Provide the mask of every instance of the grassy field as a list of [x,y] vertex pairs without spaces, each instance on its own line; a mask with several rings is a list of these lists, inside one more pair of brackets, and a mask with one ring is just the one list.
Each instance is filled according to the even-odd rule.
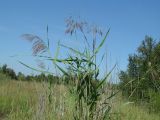
[[[48,101],[49,90],[48,87],[48,83],[25,82],[23,81],[6,80],[4,79],[9,79],[4,76],[1,75],[0,86],[0,120],[54,120],[71,120],[73,119],[72,114],[74,110],[74,96],[70,94],[69,90],[66,86],[62,85],[53,85],[52,90],[52,101],[50,104]],[[133,103],[128,104],[126,100],[122,100],[120,93],[110,101],[112,108],[110,114],[110,116],[111,120],[160,120],[160,116],[159,116],[155,114],[150,114],[142,107],[135,106]]]

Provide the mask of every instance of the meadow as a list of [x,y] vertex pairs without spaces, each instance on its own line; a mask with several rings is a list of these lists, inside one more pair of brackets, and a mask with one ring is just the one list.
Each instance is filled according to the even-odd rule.
[[[72,120],[73,118],[73,112],[75,111],[74,104],[74,100],[75,96],[72,95],[69,91],[68,87],[64,85],[52,85],[52,101],[53,102],[49,103],[48,98],[49,90],[48,88],[49,84],[45,82],[38,83],[36,82],[18,81],[12,80],[4,75],[1,74],[0,77],[0,120],[54,120]],[[138,106],[133,103],[126,100],[122,98],[121,93],[119,93],[109,101],[112,108],[109,114],[109,119],[112,120],[159,120],[160,116],[157,114],[152,113],[150,114],[147,109],[146,110],[144,106]]]

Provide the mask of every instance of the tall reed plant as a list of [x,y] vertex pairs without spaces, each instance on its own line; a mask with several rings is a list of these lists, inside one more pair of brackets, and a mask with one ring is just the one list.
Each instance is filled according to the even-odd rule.
[[[59,42],[54,57],[51,56],[50,46],[50,42],[48,38],[48,26],[47,29],[47,42],[44,41],[39,37],[35,35],[29,34],[24,34],[23,37],[33,43],[32,50],[33,48],[33,54],[35,57],[44,58],[47,60],[51,61],[55,67],[56,68],[62,73],[63,77],[60,78],[67,78],[68,82],[68,83],[72,83],[70,91],[75,97],[74,107],[73,114],[73,119],[78,120],[103,120],[109,118],[109,112],[111,108],[111,107],[108,101],[113,97],[116,93],[109,95],[111,96],[107,96],[105,95],[106,89],[106,81],[114,68],[108,73],[106,75],[103,79],[98,79],[98,78],[100,71],[100,65],[97,65],[96,61],[96,57],[97,55],[100,51],[105,42],[110,30],[107,31],[103,38],[98,46],[96,46],[96,39],[95,35],[100,34],[102,37],[102,33],[101,30],[93,28],[94,35],[93,42],[93,49],[91,49],[90,41],[87,37],[86,32],[85,34],[85,29],[88,24],[85,22],[80,22],[76,21],[71,18],[70,18],[66,20],[67,26],[66,33],[70,34],[70,35],[74,34],[77,36],[78,32],[81,33],[84,39],[84,47],[85,45],[83,52],[81,52],[81,51],[65,45]],[[63,59],[59,59],[58,57],[60,48],[64,48],[69,50],[71,54],[67,57]],[[54,73],[48,71],[36,69],[23,63],[24,62],[20,62],[20,63],[29,68],[33,70],[34,70],[48,74],[52,74]],[[51,94],[49,94],[49,100],[51,104]],[[50,81],[49,89],[51,89],[52,82]],[[65,68],[61,66],[63,66],[68,66]],[[45,54],[43,53],[47,53],[47,55]],[[101,59],[103,60],[103,56]]]

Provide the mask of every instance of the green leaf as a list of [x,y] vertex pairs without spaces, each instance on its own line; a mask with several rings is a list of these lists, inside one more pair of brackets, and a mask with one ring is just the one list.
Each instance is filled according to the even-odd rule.
[[106,34],[104,38],[97,48],[95,50],[94,54],[97,54],[100,49],[103,45],[106,40],[107,37],[109,33],[110,29],[109,29]]
[[44,58],[50,59],[52,57],[40,55],[35,55],[35,57]]
[[103,84],[112,72],[116,66],[117,65],[115,65],[110,72],[106,75],[102,81],[98,84],[97,89]]
[[55,63],[55,65],[64,75],[69,76],[67,72],[65,70]]
[[60,41],[58,41],[58,46],[56,50],[54,58],[57,59],[59,54],[60,48]]
[[77,54],[81,56],[86,57],[84,53],[79,52],[79,51],[72,48],[64,45],[62,43],[61,46],[66,48]]
[[102,55],[101,60],[98,66],[98,68],[99,68],[104,58],[105,54],[103,54],[103,57]]
[[53,73],[46,71],[44,71],[36,69],[35,68],[28,65],[20,61],[18,61],[19,63],[28,68],[35,71],[43,73],[53,74]]
[[48,46],[47,46],[49,50],[50,44],[50,42],[48,36],[48,24],[47,26],[47,38]]

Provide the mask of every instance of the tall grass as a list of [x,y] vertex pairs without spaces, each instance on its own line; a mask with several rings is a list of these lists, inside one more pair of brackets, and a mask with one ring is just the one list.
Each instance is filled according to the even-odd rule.
[[[48,92],[47,83],[43,82],[40,83],[34,82],[15,81],[13,80],[7,79],[7,81],[0,81],[0,120],[23,120],[21,119],[28,120],[72,120],[73,118],[73,111],[75,111],[74,103],[75,101],[74,100],[76,96],[70,93],[69,88],[64,85],[58,85],[52,86],[52,104],[49,104],[48,96]],[[150,114],[144,106],[136,106],[134,103],[126,104],[126,100],[122,99],[122,97],[120,93],[113,98],[112,99],[113,102],[110,104],[112,108],[109,115],[111,120],[159,120],[160,116],[157,114]]]
[[65,86],[61,85],[52,86],[52,104],[49,104],[49,100],[47,96],[48,96],[49,92],[47,87],[47,83],[43,82],[42,83],[30,82],[24,82],[9,80],[8,80],[2,84],[0,84],[0,120],[2,119],[7,120],[23,120],[21,119],[28,120],[54,120],[67,119],[71,119],[72,109],[72,104],[73,98],[71,97],[69,92]]

